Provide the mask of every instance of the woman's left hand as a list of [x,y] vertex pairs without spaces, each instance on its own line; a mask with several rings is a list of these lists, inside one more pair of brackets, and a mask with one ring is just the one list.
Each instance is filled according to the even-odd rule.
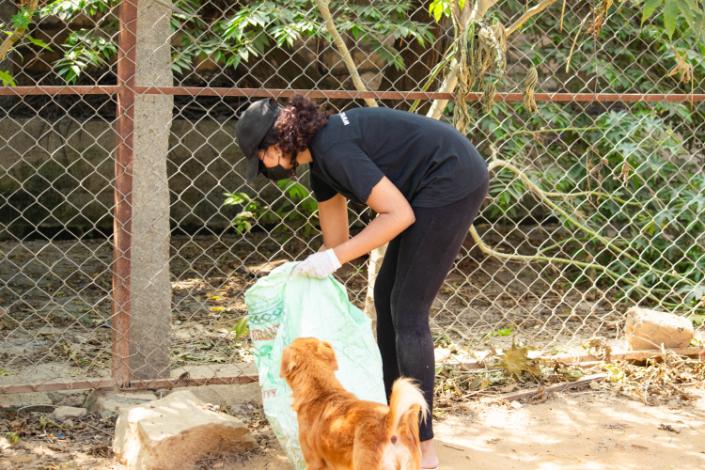
[[341,264],[333,249],[327,249],[327,250],[310,255],[295,268],[294,271],[296,273],[318,278],[324,278],[334,273],[337,269],[341,267]]

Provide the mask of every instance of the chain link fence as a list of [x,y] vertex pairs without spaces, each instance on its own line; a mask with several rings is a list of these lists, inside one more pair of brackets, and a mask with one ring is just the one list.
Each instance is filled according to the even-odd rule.
[[[376,98],[380,105],[427,114],[438,100],[448,101],[441,119],[464,123],[464,130],[493,168],[490,195],[434,305],[431,319],[441,361],[451,352],[467,359],[473,350],[509,346],[516,338],[545,351],[569,350],[596,336],[619,339],[627,307],[640,304],[689,316],[700,330],[705,314],[705,160],[703,145],[705,59],[691,50],[684,38],[670,39],[656,20],[642,21],[638,2],[585,2],[566,11],[565,2],[538,2],[534,9],[518,1],[476,2],[453,18],[454,2],[332,1],[329,9],[368,92],[357,91],[314,2],[266,2],[97,0],[90,2],[1,2],[0,21],[13,40],[0,60],[0,149],[0,385],[5,392],[93,387],[223,383],[252,379],[252,360],[244,326],[243,291],[279,263],[303,258],[320,246],[315,204],[306,186],[307,174],[283,184],[245,183],[233,129],[239,115],[254,99],[308,94],[335,112],[364,104],[364,98]],[[346,265],[338,274],[354,303],[363,307],[367,290],[367,259]],[[365,207],[350,206],[353,234],[374,216]],[[465,59],[457,87],[443,89],[458,57]]]

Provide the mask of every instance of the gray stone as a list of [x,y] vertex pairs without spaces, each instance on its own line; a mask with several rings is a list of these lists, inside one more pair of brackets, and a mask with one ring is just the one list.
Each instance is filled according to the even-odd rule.
[[58,406],[54,411],[51,416],[56,419],[61,421],[72,418],[77,418],[82,417],[87,415],[87,409],[83,408],[67,406]]
[[216,404],[222,406],[231,406],[248,402],[261,403],[261,389],[258,383],[252,383],[248,384],[228,384],[208,385],[190,388],[189,389],[196,397],[206,402]]
[[47,392],[52,404],[59,406],[82,407],[86,400],[88,393],[86,390],[72,391],[59,391]]
[[[244,403],[253,402],[261,405],[261,390],[257,382],[239,384],[217,384],[196,386],[187,388],[200,400],[222,406],[231,406]],[[193,379],[206,379],[214,377],[257,376],[257,370],[252,363],[231,363],[227,364],[191,365],[175,368],[171,373],[173,378],[186,374]]]
[[141,470],[174,469],[187,470],[194,467],[196,462],[204,456],[215,451],[230,453],[242,452],[255,446],[255,442],[245,424],[233,416],[210,410],[208,405],[196,397],[187,389],[173,393],[162,399],[122,410],[117,420],[113,448],[116,458],[130,470]]
[[85,405],[90,411],[104,417],[109,417],[118,414],[122,409],[141,404],[157,399],[157,395],[152,392],[123,392],[101,391],[95,391],[87,399]]

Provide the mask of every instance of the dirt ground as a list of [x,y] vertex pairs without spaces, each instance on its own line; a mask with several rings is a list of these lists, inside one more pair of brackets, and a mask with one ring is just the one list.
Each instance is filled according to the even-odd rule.
[[[699,400],[671,405],[645,406],[642,402],[618,397],[608,389],[564,393],[539,404],[509,405],[482,401],[476,389],[501,393],[534,385],[509,383],[498,371],[460,376],[440,367],[436,432],[444,469],[569,469],[705,468],[705,400],[701,387]],[[111,245],[105,240],[0,242],[4,260],[0,265],[0,384],[108,376],[110,369]],[[434,304],[433,319],[435,345],[448,356],[469,358],[472,350],[509,346],[516,337],[549,353],[571,351],[596,335],[616,339],[622,326],[621,306],[610,303],[608,291],[578,289],[553,268],[506,263],[484,258],[468,245]],[[236,334],[233,326],[247,313],[242,297],[246,288],[267,272],[266,261],[291,259],[287,253],[305,253],[307,248],[295,238],[282,246],[269,238],[203,235],[173,237],[171,264],[173,297],[172,366],[214,367],[253,363],[250,349]],[[122,469],[114,460],[111,447],[115,419],[90,416],[59,424],[49,417],[55,405],[81,406],[80,396],[56,392],[0,410],[0,469]],[[245,419],[260,446],[248,455],[207,457],[200,464],[200,469],[289,469],[263,415],[257,397],[250,397],[248,402],[223,410]],[[364,271],[352,264],[339,272],[353,303],[363,304],[366,278]],[[521,247],[529,241],[536,245],[548,235],[530,230],[523,234],[497,235],[494,244]],[[554,380],[567,381],[571,371],[560,371]]]
[[[705,469],[705,391],[693,390],[700,398],[686,407],[646,406],[636,401],[618,397],[606,391],[586,390],[559,394],[539,404],[468,402],[462,405],[463,413],[450,413],[438,420],[435,426],[438,449],[444,470],[519,469],[523,470],[664,469]],[[124,470],[123,466],[115,462],[110,449],[112,434],[111,420],[86,419],[70,424],[76,431],[66,430],[60,434],[44,421],[44,431],[40,430],[39,422],[44,414],[33,412],[24,414],[33,418],[24,423],[25,429],[33,423],[38,432],[13,445],[4,437],[0,437],[0,469],[38,469],[67,470],[71,469]],[[212,456],[200,462],[200,469],[251,470],[282,470],[291,468],[275,440],[258,407],[250,404],[248,413],[237,407],[230,411],[246,418],[260,445],[253,453],[243,456]]]
[[[662,406],[646,407],[637,402],[594,391],[586,391],[559,395],[541,404],[529,405],[489,405],[480,403],[472,404],[468,414],[446,416],[435,427],[437,446],[443,470],[519,469],[524,470],[584,470],[603,469],[636,470],[653,469],[665,470],[705,468],[705,395],[689,409],[670,409]],[[274,455],[258,456],[245,463],[222,468],[260,470],[282,470],[290,468],[280,452]]]

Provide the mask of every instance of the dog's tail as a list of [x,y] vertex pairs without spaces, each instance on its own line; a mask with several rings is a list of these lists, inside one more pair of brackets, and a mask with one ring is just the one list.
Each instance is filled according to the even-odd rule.
[[397,430],[400,424],[407,413],[413,413],[414,417],[418,417],[420,412],[424,420],[428,418],[429,410],[428,404],[418,386],[410,378],[399,378],[393,384],[389,407],[390,409],[386,422],[387,436],[392,443],[396,443],[397,437]]

